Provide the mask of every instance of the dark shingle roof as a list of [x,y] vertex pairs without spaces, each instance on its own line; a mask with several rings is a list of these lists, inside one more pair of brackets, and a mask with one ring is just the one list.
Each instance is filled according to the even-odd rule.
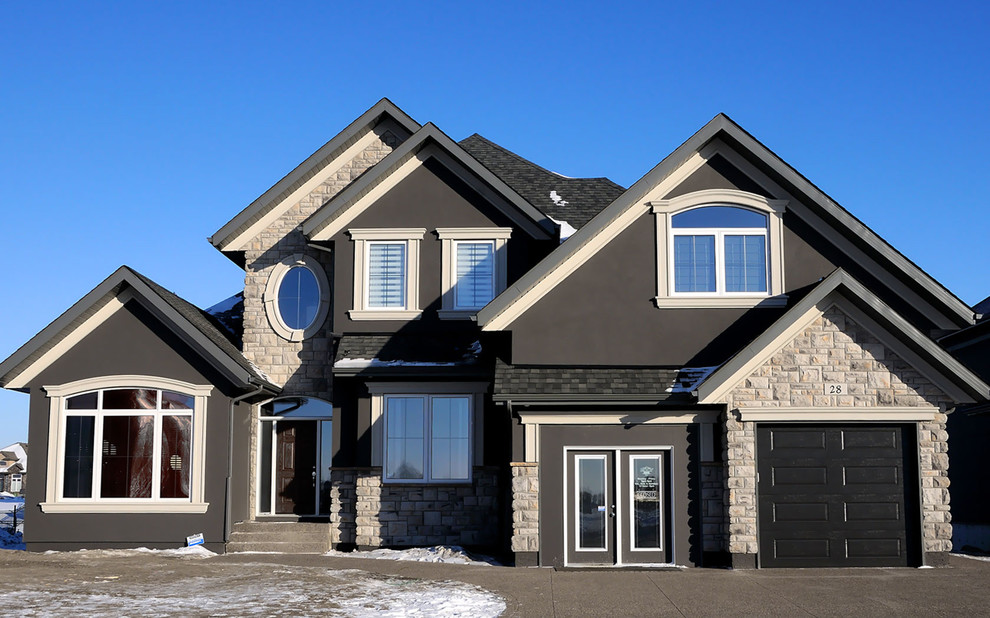
[[587,367],[565,366],[514,366],[497,360],[495,371],[495,384],[494,395],[496,399],[506,399],[530,396],[574,398],[585,396],[596,398],[611,396],[619,399],[623,397],[667,399],[674,397],[688,399],[690,394],[668,392],[677,380],[679,372],[678,368],[650,367]]
[[[385,363],[395,363],[388,369],[409,368],[409,364],[444,366],[479,366],[482,351],[476,332],[446,334],[441,337],[432,335],[394,334],[359,334],[342,336],[338,344],[334,362],[348,361],[352,364],[358,361],[376,361],[381,364],[375,368],[386,367]],[[355,367],[342,367],[348,363],[342,363],[341,368],[355,369]]]
[[[624,192],[624,188],[606,178],[568,178],[545,169],[494,143],[479,135],[475,134],[458,143],[461,147],[533,205],[557,221],[565,221],[576,229],[582,227],[595,215]],[[550,197],[553,190],[560,199],[555,200]]]
[[990,296],[982,301],[976,304],[973,308],[976,314],[981,314],[983,316],[980,320],[981,322],[990,319]]
[[167,303],[187,320],[208,339],[216,345],[238,365],[257,378],[271,385],[271,380],[256,366],[247,359],[240,350],[239,345],[234,339],[234,335],[211,315],[132,269],[128,268],[131,272],[147,285]]

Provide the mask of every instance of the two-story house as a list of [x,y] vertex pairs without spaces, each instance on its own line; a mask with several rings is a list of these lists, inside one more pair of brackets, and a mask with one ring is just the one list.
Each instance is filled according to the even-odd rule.
[[216,232],[210,242],[245,270],[244,294],[206,313],[124,266],[0,365],[0,386],[31,392],[30,438],[38,461],[28,496],[27,549],[174,545],[202,531],[210,548],[223,551],[237,522],[318,522],[335,548],[456,544],[511,551],[517,565],[631,565],[836,566],[940,564],[951,546],[946,416],[956,405],[986,401],[990,387],[932,340],[975,323],[973,311],[728,118],[718,115],[627,190],[604,178],[567,178],[540,167],[477,135],[456,143],[432,124],[420,125],[386,99],[371,108]]

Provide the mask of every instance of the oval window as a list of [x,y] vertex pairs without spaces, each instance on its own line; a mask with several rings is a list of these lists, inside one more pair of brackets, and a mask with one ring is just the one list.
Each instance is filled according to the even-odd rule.
[[305,266],[297,265],[291,267],[280,280],[278,291],[278,313],[285,326],[294,330],[304,330],[312,325],[317,316],[320,305],[320,291],[317,279],[313,272]]

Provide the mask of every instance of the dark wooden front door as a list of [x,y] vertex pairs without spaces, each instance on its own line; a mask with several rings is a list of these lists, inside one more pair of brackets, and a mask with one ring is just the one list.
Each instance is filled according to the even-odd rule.
[[920,562],[917,463],[913,426],[879,425],[761,426],[758,430],[760,565],[767,567],[873,566],[914,566]]
[[283,514],[311,515],[315,513],[316,477],[316,442],[317,430],[315,421],[279,421],[276,426],[276,513]]

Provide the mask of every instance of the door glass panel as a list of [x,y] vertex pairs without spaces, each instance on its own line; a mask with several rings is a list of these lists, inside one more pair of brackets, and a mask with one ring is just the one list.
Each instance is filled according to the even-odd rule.
[[656,550],[662,548],[662,513],[660,480],[661,476],[661,462],[658,456],[630,456],[632,500],[632,513],[633,549],[649,549]]
[[604,457],[578,457],[577,462],[577,511],[578,528],[577,549],[606,549],[606,520],[608,516],[606,500],[606,469]]
[[330,515],[331,497],[331,475],[330,471],[332,459],[332,421],[320,421],[321,428],[320,433],[321,440],[320,447],[320,456],[318,459],[319,471],[319,514],[324,515]]
[[259,462],[259,513],[269,513],[273,512],[272,503],[272,470],[273,466],[272,451],[273,421],[262,421],[260,433]]

